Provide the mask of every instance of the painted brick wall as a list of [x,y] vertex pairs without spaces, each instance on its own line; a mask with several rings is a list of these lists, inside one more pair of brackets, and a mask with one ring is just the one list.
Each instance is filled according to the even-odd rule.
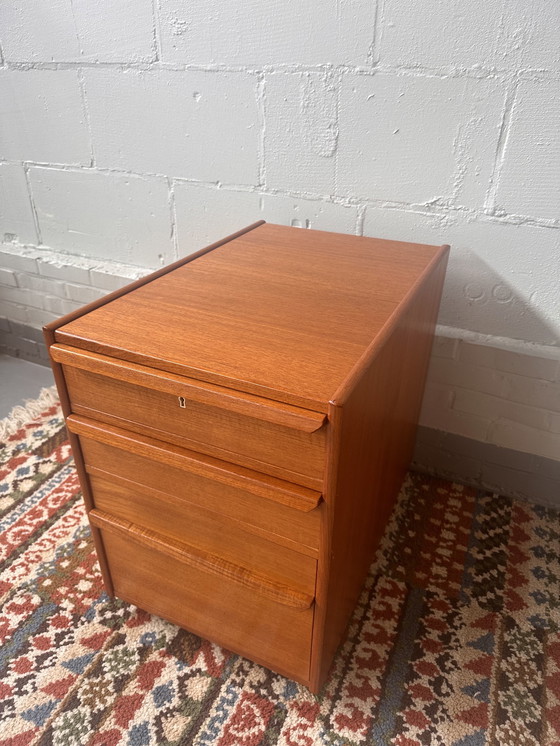
[[190,252],[258,218],[298,226],[453,246],[422,420],[427,427],[553,459],[560,459],[559,294],[560,266],[560,7],[555,0],[472,0],[469,4],[456,0],[325,0],[319,6],[310,0],[259,3],[171,0],[26,0],[0,3],[0,240],[0,314],[4,331],[16,338],[19,323],[33,328],[119,283]]

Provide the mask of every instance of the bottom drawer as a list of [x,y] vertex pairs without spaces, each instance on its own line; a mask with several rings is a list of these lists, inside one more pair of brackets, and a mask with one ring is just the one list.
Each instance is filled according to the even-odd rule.
[[307,608],[302,608],[307,602],[301,598],[291,599],[285,589],[280,589],[279,598],[284,595],[286,603],[271,598],[276,589],[264,588],[265,594],[249,584],[256,579],[232,578],[231,568],[225,565],[221,575],[219,567],[208,570],[195,564],[205,557],[195,557],[194,567],[187,548],[129,524],[117,524],[100,512],[94,511],[90,515],[92,523],[100,528],[115,595],[267,667],[302,683],[308,683],[313,615],[312,597]]

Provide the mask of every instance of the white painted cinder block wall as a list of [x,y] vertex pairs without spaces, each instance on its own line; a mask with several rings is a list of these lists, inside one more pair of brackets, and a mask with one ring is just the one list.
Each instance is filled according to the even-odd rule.
[[532,454],[560,460],[560,42],[560,7],[555,0],[424,0],[275,0],[268,2],[197,0],[5,0],[0,5],[0,159],[1,317],[35,327],[131,278],[192,251],[259,218],[305,227],[453,246],[422,418],[423,425]]

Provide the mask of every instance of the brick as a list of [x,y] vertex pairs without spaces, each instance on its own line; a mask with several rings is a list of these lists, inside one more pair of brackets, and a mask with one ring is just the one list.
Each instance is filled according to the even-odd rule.
[[442,337],[436,334],[433,341],[432,350],[432,355],[436,357],[451,359],[456,359],[459,344],[459,340],[455,338]]
[[[459,345],[459,359],[471,364],[513,373],[531,378],[545,379],[551,381],[555,380],[559,365],[558,359],[541,357],[537,355],[525,354],[518,351],[502,349],[487,345],[478,345],[462,341]],[[560,350],[557,350],[557,356],[560,355]]]
[[530,403],[532,406],[550,410],[556,412],[560,412],[560,382],[548,382],[510,374],[508,377],[508,385],[506,393],[507,397],[516,402],[525,403]]
[[337,113],[337,90],[336,79],[332,74],[300,73],[296,74],[270,74],[265,77],[265,164],[266,184],[268,188],[329,194],[334,193],[335,177],[335,161],[338,134]]
[[48,4],[41,0],[26,0],[22,2],[0,2],[0,29],[2,29],[2,48],[5,60],[27,62],[71,61],[80,59],[80,51],[73,18],[71,0],[49,0]]
[[375,13],[370,0],[354,0],[350,3],[342,3],[336,0],[324,0],[319,7],[314,0],[301,0],[297,3],[214,3],[210,11],[208,5],[203,3],[186,3],[181,0],[160,0],[162,55],[164,62],[235,65],[258,65],[290,62],[294,64],[366,64],[374,30]]
[[459,411],[488,417],[494,420],[503,418],[538,429],[548,430],[550,426],[550,418],[548,410],[532,406],[531,402],[524,404],[512,401],[508,398],[502,398],[466,389],[455,389],[453,408]]
[[83,304],[68,300],[66,300],[53,296],[44,295],[46,296],[42,296],[42,307],[44,310],[59,316],[67,314],[81,307]]
[[98,62],[147,62],[155,60],[154,37],[154,20],[151,0],[122,0],[116,3],[111,0],[97,0],[93,3],[89,0],[72,0],[76,25],[79,34],[82,60]]
[[519,86],[517,102],[513,110],[504,157],[496,193],[496,208],[507,212],[554,219],[559,219],[560,187],[558,176],[560,169],[560,129],[557,125],[560,115],[560,80],[523,80]]
[[68,256],[68,264],[57,261],[56,263],[48,261],[40,261],[38,266],[40,274],[48,278],[57,279],[63,282],[86,282],[89,277],[89,271],[83,267],[72,265],[72,256]]
[[87,69],[85,74],[94,148],[98,165],[146,173],[155,173],[206,181],[255,184],[258,176],[259,129],[256,96],[256,77],[245,73],[155,70],[145,72],[110,69]]
[[0,285],[17,286],[16,275],[12,270],[9,270],[0,268]]
[[482,207],[491,174],[499,133],[504,95],[496,82],[488,79],[444,78],[379,73],[372,76],[343,76],[339,120],[337,183],[336,193],[342,196],[350,195],[401,202],[420,202],[443,200],[475,208]]
[[66,287],[66,294],[70,300],[84,304],[89,303],[102,297],[106,294],[106,292],[90,286],[81,285],[67,284]]
[[443,450],[439,451],[432,448],[424,453],[418,451],[418,462],[430,466],[433,473],[444,476],[457,481],[470,483],[479,479],[480,477],[482,466],[480,461],[461,454]]
[[29,273],[38,273],[38,267],[35,255],[38,252],[33,252],[33,255],[27,253],[25,249],[21,249],[18,247],[9,247],[5,245],[0,245],[0,265],[18,271]]
[[482,459],[486,452],[494,447],[486,443],[457,435],[419,426],[413,461],[414,467],[439,475],[448,474],[450,478],[469,483],[478,482],[480,478]]
[[28,311],[27,307],[0,298],[0,315],[10,320],[14,320],[26,323],[28,320]]
[[451,212],[424,212],[410,209],[368,206],[365,213],[364,226],[364,235],[380,238],[439,245],[450,242],[446,237],[454,224],[455,215]]
[[422,447],[436,448],[441,449],[442,440],[445,434],[442,431],[429,428],[420,425],[417,427],[416,438],[416,446],[417,448],[421,443]]
[[29,323],[39,328],[52,321],[57,320],[60,316],[60,314],[47,312],[48,311],[33,308],[28,310],[28,319]]
[[422,421],[429,418],[429,412],[434,410],[438,411],[451,409],[453,399],[453,391],[449,386],[445,385],[436,384],[428,380],[426,385],[423,397],[420,419]]
[[506,419],[501,419],[490,426],[488,436],[488,441],[504,447],[557,460],[560,453],[560,435],[548,432]]
[[491,491],[504,495],[527,499],[532,498],[532,494],[536,488],[537,477],[533,474],[509,467],[500,465],[483,463],[481,471],[481,481],[485,488]]
[[549,427],[552,432],[560,434],[560,413],[551,412],[549,415]]
[[[40,225],[44,243],[60,250],[76,254],[84,254],[91,258],[107,259],[145,266],[156,267],[173,259],[170,214],[168,202],[168,188],[166,180],[154,177],[141,177],[91,171],[74,171],[45,168],[30,168],[30,176]],[[89,284],[89,271],[82,268],[80,272],[54,273],[45,265],[41,264],[40,274],[73,282]]]
[[[399,207],[381,207],[367,206],[364,222],[364,234],[368,236],[436,245],[451,243],[452,239],[459,233],[464,236],[468,234],[470,223],[462,218],[460,214],[451,210],[429,212],[418,209]],[[456,249],[453,243],[452,248]]]
[[529,473],[535,472],[538,467],[539,457],[534,454],[518,451],[487,443],[483,454],[482,459],[485,464],[492,464],[502,466],[519,471]]
[[27,296],[27,305],[31,308],[35,308],[40,309],[44,307],[44,299],[45,295],[41,292],[37,292],[32,290],[26,290]]
[[45,348],[44,345],[31,340],[12,335],[6,335],[0,331],[0,351],[5,352],[11,356],[30,361],[37,364],[45,365],[43,357]]
[[347,233],[354,233],[357,213],[356,207],[347,207],[326,202],[240,191],[231,191],[179,182],[174,184],[179,251],[180,255],[191,253],[235,231],[260,219],[273,223],[309,227],[314,229]]
[[357,220],[357,208],[353,206],[347,206],[324,201],[274,195],[262,195],[263,210],[260,216],[268,222],[318,230],[354,234]]
[[[558,69],[560,62],[557,35],[558,14],[555,5],[543,0],[536,0],[523,6],[523,20],[519,14],[519,6],[506,0],[499,0],[490,3],[485,0],[471,0],[467,7],[461,0],[428,0],[422,3],[403,3],[398,0],[385,0],[380,24],[382,32],[379,47],[379,57],[382,64],[421,65],[432,67],[447,66],[474,67],[483,66],[510,69],[530,66]],[[430,18],[437,19],[437,23],[426,22]]]
[[136,277],[127,277],[97,270],[91,270],[90,274],[92,285],[105,291],[112,291],[123,287],[136,279]]
[[[77,72],[73,70],[18,70],[2,69],[0,75],[0,157],[9,160],[26,160],[57,163],[86,165],[90,163],[90,151],[89,138],[85,122]],[[63,136],[60,130],[63,122]]]
[[557,229],[511,224],[477,218],[469,219],[451,211],[444,214],[434,215],[402,210],[367,207],[364,225],[364,235],[434,244],[450,243],[451,251],[439,319],[440,324],[461,329],[467,329],[489,335],[523,340],[549,346],[557,346],[560,335],[560,300],[557,265],[559,233]]
[[458,387],[490,394],[494,396],[505,396],[509,380],[509,376],[498,371],[471,365],[457,361],[443,358],[431,357],[427,380],[429,384],[440,384],[454,389]]
[[11,324],[11,330],[14,335],[24,338],[33,340],[41,344],[44,341],[42,331],[36,329],[27,325],[12,321]]
[[[200,212],[196,210],[195,203],[189,202],[188,195],[193,194],[197,197],[207,191],[200,192],[196,186],[191,189],[191,185],[182,186],[177,184],[175,190],[176,230],[178,249],[178,255],[182,258],[262,218],[258,212],[258,201],[250,199],[246,193],[233,192],[226,195],[218,194],[214,197],[213,191],[208,196],[213,200],[204,205]],[[220,211],[220,205],[225,203],[239,211],[231,213]],[[243,197],[237,196],[243,193]]]
[[467,437],[452,433],[444,432],[442,434],[441,446],[442,450],[454,453],[481,462],[487,458],[490,451],[498,450],[497,446]]
[[51,368],[51,360],[49,354],[45,345],[41,345],[43,346],[39,346],[39,357],[36,362],[46,367]]
[[0,297],[5,301],[22,305],[32,305],[33,295],[32,291],[16,287],[5,286],[0,289]]
[[560,504],[559,496],[560,492],[560,480],[556,480],[548,479],[540,473],[532,475],[534,478],[531,484],[530,490],[527,495],[527,499],[532,503],[536,503],[553,508],[556,512]]
[[0,163],[0,242],[3,238],[6,242],[15,241],[23,243],[37,243],[37,237],[31,204],[24,172],[22,166],[17,164]]
[[486,441],[491,419],[481,416],[467,414],[451,409],[430,409],[424,410],[421,416],[420,423],[425,427],[433,428],[481,441]]
[[513,45],[520,54],[520,67],[560,71],[560,48],[558,44],[557,26],[558,20],[558,7],[547,0],[534,0],[524,8],[524,22],[520,28],[518,7],[506,0],[502,0],[509,14],[509,27],[512,31],[510,38],[515,38],[517,42]]
[[18,295],[14,294],[7,299],[13,302],[24,304],[29,307],[42,308],[44,295],[43,293],[28,289],[21,289]]
[[0,353],[3,354],[5,353],[10,354],[13,349],[15,353],[15,336],[10,333],[0,329]]
[[4,317],[0,317],[0,330],[4,331],[5,332],[11,332],[11,324],[10,320]]
[[65,283],[30,274],[22,273],[17,273],[17,279],[18,285],[23,288],[27,288],[34,291],[64,298],[66,297],[65,288]]
[[39,344],[35,341],[19,337],[12,337],[12,343],[24,359],[33,359],[39,357]]
[[49,0],[48,4],[35,0],[27,0],[20,3],[8,2],[0,4],[0,27],[2,31],[2,43],[5,60],[17,62],[70,62],[74,61],[115,62],[149,62],[155,59],[154,36],[154,18],[150,0],[139,0],[113,3],[108,0],[98,0],[94,3],[84,0]]
[[[540,472],[545,477],[560,483],[560,459],[548,459],[541,457],[534,457],[537,464],[536,470]],[[560,494],[560,490],[557,490],[557,501]]]
[[411,461],[410,466],[414,471],[426,472],[431,473],[432,469],[437,468],[437,463],[440,453],[438,447],[429,443],[424,443],[421,439],[417,438]]
[[452,478],[506,495],[519,497],[543,504],[558,506],[558,500],[560,476],[560,462],[539,456],[472,440],[461,436],[420,427],[418,431],[418,437],[413,459],[413,467],[421,471]]

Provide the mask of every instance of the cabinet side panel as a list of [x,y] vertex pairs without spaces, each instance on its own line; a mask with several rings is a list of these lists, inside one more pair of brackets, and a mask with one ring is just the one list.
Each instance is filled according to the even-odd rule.
[[[89,512],[93,506],[93,501],[90,486],[78,437],[66,427],[67,433],[80,483],[84,504],[89,517]],[[114,597],[113,586],[104,549],[101,533],[98,529],[90,524],[91,531],[105,589],[109,596]],[[70,400],[62,366],[51,358],[51,365],[65,421],[71,412]],[[48,326],[44,328],[44,333],[47,349],[54,343],[54,330]]]
[[323,566],[319,576],[317,619],[315,624],[312,668],[315,691],[322,685],[357,601],[380,538],[397,496],[411,458],[445,271],[445,256],[409,301],[390,335],[365,367],[361,376],[341,407],[334,403],[329,417],[338,432],[332,442],[331,459],[336,459],[336,467],[331,470],[326,492],[322,560]]

